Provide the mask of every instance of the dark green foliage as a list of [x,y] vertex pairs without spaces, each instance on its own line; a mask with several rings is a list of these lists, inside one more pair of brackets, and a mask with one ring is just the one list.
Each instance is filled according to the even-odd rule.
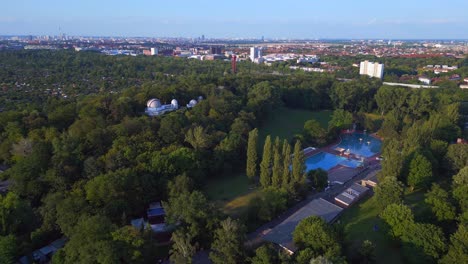
[[0,236],[0,264],[8,264],[15,263],[18,252],[17,240],[16,240],[15,236],[11,235],[7,235],[9,236]]
[[456,215],[456,211],[454,206],[450,202],[448,193],[437,184],[433,184],[431,189],[427,194],[426,192],[426,197],[425,202],[432,206],[432,211],[435,215],[438,221],[454,220]]
[[263,190],[258,197],[256,197],[250,201],[249,208],[249,214],[252,220],[257,219],[263,221],[269,221],[286,209],[287,204],[288,200],[288,193],[282,189],[277,189],[270,187]]
[[247,158],[246,173],[251,183],[252,182],[254,178],[257,174],[257,163],[258,161],[257,152],[258,130],[259,129],[255,129],[250,132],[249,133],[247,152]]
[[170,259],[173,263],[178,264],[185,264],[192,263],[192,258],[196,251],[196,246],[194,246],[191,235],[187,233],[183,229],[179,229],[172,234],[171,241],[173,242],[172,247],[170,251]]
[[448,252],[440,261],[441,264],[462,263],[468,259],[468,228],[465,224],[460,224],[457,231],[451,235],[450,240],[450,244],[448,247]]
[[242,263],[244,259],[244,248],[243,250],[244,234],[243,227],[235,220],[230,219],[232,218],[228,218],[221,222],[219,227],[215,232],[214,236],[214,240],[211,246],[211,252],[209,256],[211,260],[214,264],[231,264]]
[[267,188],[271,183],[271,179],[272,171],[271,171],[273,155],[272,150],[271,136],[267,136],[265,140],[263,151],[262,160],[260,166],[260,184],[262,188]]
[[311,182],[312,187],[316,188],[318,190],[316,191],[321,191],[326,187],[328,186],[328,173],[320,168],[316,170],[312,170],[307,173],[307,176]]
[[307,257],[313,257],[324,256],[330,258],[338,258],[341,254],[341,247],[338,241],[337,235],[333,229],[322,219],[315,216],[311,216],[301,221],[297,226],[293,234],[294,242],[300,249],[299,254],[300,256],[302,250],[310,250],[311,254]]
[[304,153],[300,141],[296,141],[294,148],[293,154],[292,167],[292,180],[295,192],[301,191],[302,188],[304,188],[305,182],[305,177],[306,179],[305,172],[306,169]]
[[278,137],[276,137],[274,146],[273,147],[273,161],[272,172],[271,185],[275,188],[279,188],[281,187],[282,179],[283,167],[283,163],[282,150],[280,145],[280,141]]
[[404,189],[402,183],[398,181],[395,177],[385,177],[375,188],[375,196],[380,208],[383,210],[389,205],[394,204],[398,204],[402,202]]
[[449,165],[449,169],[450,169],[456,172],[457,171],[468,165],[468,145],[466,144],[450,144],[448,148],[446,156]]
[[255,256],[251,258],[251,263],[254,264],[274,264],[279,263],[279,259],[277,250],[276,250],[272,244],[266,244],[256,249],[255,254]]

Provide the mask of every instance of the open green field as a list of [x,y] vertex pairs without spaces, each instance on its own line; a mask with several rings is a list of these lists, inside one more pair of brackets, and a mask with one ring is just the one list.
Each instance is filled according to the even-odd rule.
[[[386,263],[391,264],[404,263],[399,249],[395,247],[384,229],[384,224],[382,220],[378,218],[379,210],[374,197],[371,197],[345,210],[341,217],[340,215],[339,221],[344,227],[346,250],[346,255],[351,256],[355,253],[357,249],[364,240],[370,240],[375,246],[376,263]],[[376,230],[374,230],[374,226],[377,226]]]
[[267,135],[271,135],[273,140],[277,136],[281,139],[286,139],[288,140],[292,139],[294,135],[302,132],[303,128],[305,122],[311,119],[315,119],[323,126],[321,127],[327,128],[331,117],[332,111],[327,110],[321,111],[315,111],[295,109],[281,107],[270,114],[268,118],[265,122],[259,129],[259,144],[263,144],[264,140]]
[[242,173],[229,175],[209,182],[204,189],[209,199],[215,201],[226,214],[233,216],[238,216],[246,209],[251,199],[258,195],[258,190],[249,185],[248,179],[246,175]]

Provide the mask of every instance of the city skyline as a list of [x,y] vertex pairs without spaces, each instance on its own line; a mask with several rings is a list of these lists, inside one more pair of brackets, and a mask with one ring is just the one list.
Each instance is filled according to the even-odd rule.
[[249,1],[241,0],[234,3],[204,0],[195,2],[179,1],[176,5],[166,2],[158,2],[146,0],[138,0],[131,3],[124,1],[98,1],[84,0],[79,2],[65,3],[55,0],[34,1],[30,0],[4,2],[0,15],[0,35],[58,35],[64,33],[68,35],[93,36],[164,37],[199,37],[203,35],[208,38],[260,38],[311,39],[468,39],[468,19],[465,15],[468,5],[467,1],[455,0],[444,2],[445,7],[441,8],[440,1],[425,1],[424,4],[400,0],[384,3],[367,0],[348,2],[335,1],[321,2],[300,0],[286,6],[269,1]]

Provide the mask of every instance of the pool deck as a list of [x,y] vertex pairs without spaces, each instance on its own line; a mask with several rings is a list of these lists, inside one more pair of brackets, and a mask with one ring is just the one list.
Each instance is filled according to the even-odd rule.
[[[338,156],[345,157],[349,159],[360,161],[361,157],[364,158],[364,166],[357,168],[351,168],[341,165],[337,165],[331,168],[327,171],[329,176],[329,182],[343,183],[350,180],[357,175],[363,172],[368,167],[380,163],[376,158],[380,156],[380,152],[373,155],[369,157],[365,157],[359,156],[353,153],[348,154],[344,154],[336,150],[335,147],[340,144],[342,139],[341,135],[337,140],[327,146],[310,151],[305,157],[307,158],[321,152],[326,152]],[[341,134],[364,133],[364,131],[360,131],[356,130],[353,131],[349,130],[344,130]],[[368,134],[368,135],[380,140],[383,140],[376,133]]]

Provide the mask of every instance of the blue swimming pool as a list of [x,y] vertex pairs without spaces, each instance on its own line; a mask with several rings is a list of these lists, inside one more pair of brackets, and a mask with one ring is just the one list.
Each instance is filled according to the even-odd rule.
[[358,133],[354,133],[348,134],[341,135],[341,142],[334,147],[342,148],[354,154],[365,157],[370,157],[380,152],[382,143],[381,140],[366,134]]
[[361,165],[361,162],[353,160],[349,160],[344,157],[338,156],[325,152],[320,152],[305,159],[306,171],[314,170],[320,168],[327,171],[336,166],[340,165],[348,167],[355,168]]

